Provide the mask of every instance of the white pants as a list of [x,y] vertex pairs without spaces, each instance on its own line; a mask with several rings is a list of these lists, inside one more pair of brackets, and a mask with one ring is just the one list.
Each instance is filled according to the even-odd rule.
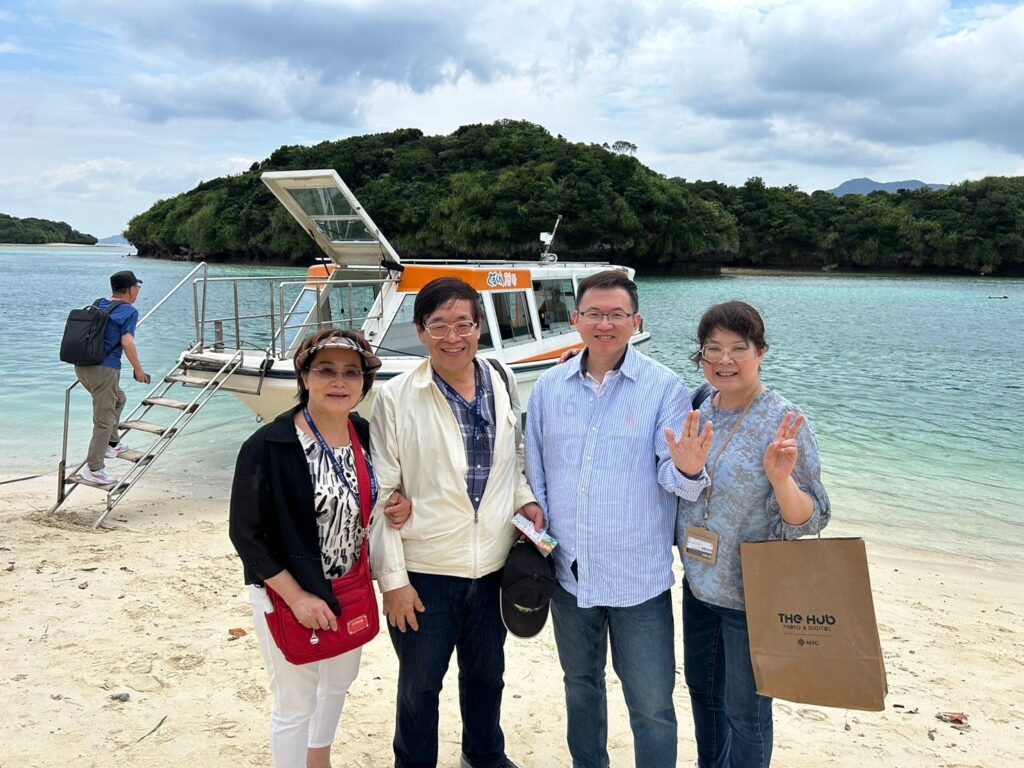
[[268,672],[273,700],[271,722],[271,751],[275,768],[306,768],[307,748],[327,747],[333,743],[348,689],[358,674],[362,648],[323,661],[301,665],[289,663],[274,642],[266,623],[265,612],[273,608],[264,589],[250,585],[250,600],[253,611],[254,626]]

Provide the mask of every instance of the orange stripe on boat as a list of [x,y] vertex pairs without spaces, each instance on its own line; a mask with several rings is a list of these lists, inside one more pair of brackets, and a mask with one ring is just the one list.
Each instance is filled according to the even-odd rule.
[[553,350],[548,351],[541,354],[513,361],[512,364],[533,362],[551,359],[557,360],[565,351],[572,350],[581,350],[585,346],[583,341],[575,344]]
[[441,277],[458,277],[479,291],[532,290],[530,269],[509,269],[463,268],[445,265],[407,265],[398,283],[398,292],[417,292],[434,279]]

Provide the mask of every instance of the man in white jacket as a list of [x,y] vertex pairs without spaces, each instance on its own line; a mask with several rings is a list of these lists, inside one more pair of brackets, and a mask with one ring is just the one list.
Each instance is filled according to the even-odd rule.
[[458,650],[460,704],[463,717],[461,768],[516,768],[507,757],[500,722],[506,631],[500,616],[500,575],[516,533],[510,521],[516,510],[543,529],[543,514],[524,478],[519,401],[514,377],[507,367],[500,372],[476,356],[480,337],[481,307],[478,291],[458,278],[439,278],[423,287],[414,303],[414,323],[430,357],[416,368],[384,384],[378,393],[371,421],[373,463],[383,500],[399,487],[413,504],[414,514],[400,530],[389,527],[383,505],[376,506],[370,534],[371,565],[381,591],[392,641],[399,660],[397,719],[394,746],[396,768],[433,768],[438,762],[438,699],[453,650]]

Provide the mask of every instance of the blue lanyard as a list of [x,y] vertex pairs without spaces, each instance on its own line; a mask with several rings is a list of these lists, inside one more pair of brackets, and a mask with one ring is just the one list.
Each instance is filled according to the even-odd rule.
[[475,397],[473,403],[469,403],[465,398],[438,375],[437,380],[441,385],[447,396],[455,400],[473,415],[473,429],[474,435],[484,432],[490,423],[484,412],[484,405],[483,382],[479,366],[474,361],[475,381]]
[[[338,478],[353,495],[358,503],[360,490],[352,488],[345,475],[336,455],[321,434],[311,416],[307,406],[303,411],[306,421],[321,447],[322,451],[326,454]],[[370,470],[369,475],[371,487],[371,505],[376,505],[378,490],[375,474]],[[352,447],[353,451],[362,449],[358,442],[353,442]]]

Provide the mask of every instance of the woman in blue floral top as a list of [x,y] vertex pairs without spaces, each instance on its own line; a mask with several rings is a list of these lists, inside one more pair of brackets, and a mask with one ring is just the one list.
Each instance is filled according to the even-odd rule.
[[760,380],[760,367],[768,348],[763,320],[755,309],[746,303],[733,301],[711,307],[701,319],[698,330],[699,349],[693,356],[715,391],[685,420],[682,437],[668,436],[675,463],[687,476],[707,478],[708,486],[696,501],[680,500],[677,535],[684,566],[683,626],[685,679],[691,696],[699,767],[768,768],[772,750],[772,699],[757,694],[751,666],[740,562],[740,543],[816,533],[829,522],[830,504],[820,478],[819,454],[812,428],[797,408]]

